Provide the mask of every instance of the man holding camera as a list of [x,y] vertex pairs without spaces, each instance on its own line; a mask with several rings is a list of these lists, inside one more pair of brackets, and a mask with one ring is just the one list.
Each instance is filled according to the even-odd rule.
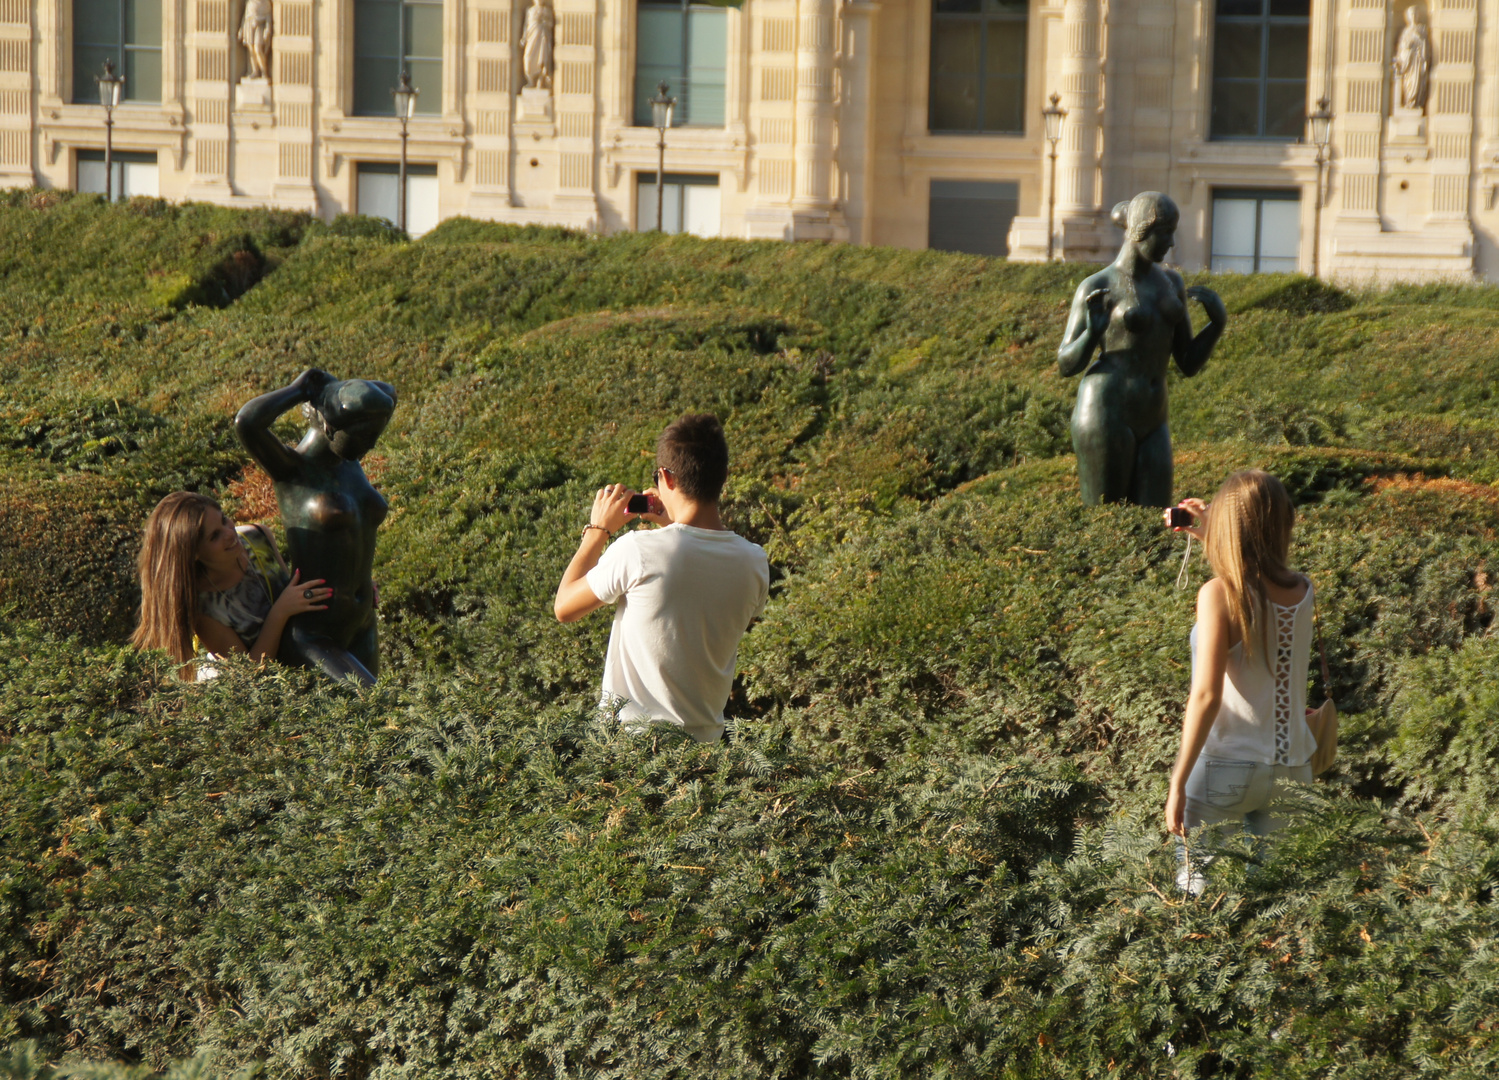
[[[603,675],[603,708],[619,707],[618,716],[628,729],[642,729],[654,721],[671,723],[703,743],[720,739],[724,729],[723,710],[731,690],[740,639],[767,602],[769,565],[763,549],[724,528],[717,503],[728,473],[728,450],[722,427],[712,414],[685,415],[664,430],[657,442],[655,486],[640,495],[619,483],[598,490],[578,549],[564,573],[553,604],[559,622],[572,622],[607,604],[616,604]],[[663,527],[649,530],[634,530],[610,546],[610,536],[636,517]]]

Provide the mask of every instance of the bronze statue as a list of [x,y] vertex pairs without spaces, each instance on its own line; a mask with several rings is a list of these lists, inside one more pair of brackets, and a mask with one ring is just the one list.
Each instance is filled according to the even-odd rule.
[[[396,390],[388,383],[359,379],[340,381],[322,371],[311,368],[286,387],[259,396],[242,407],[235,420],[237,436],[272,479],[287,536],[291,563],[306,578],[322,578],[333,589],[325,609],[293,616],[283,636],[277,658],[284,663],[317,668],[336,680],[351,678],[370,686],[378,673],[377,628],[372,570],[377,530],[387,513],[387,502],[370,484],[360,464],[384,429],[396,404]],[[310,427],[295,449],[286,445],[270,429],[278,417],[300,403]]]
[[[1076,290],[1057,362],[1062,376],[1083,373],[1070,425],[1084,504],[1121,500],[1147,506],[1171,506],[1173,469],[1168,420],[1167,371],[1172,358],[1183,375],[1191,378],[1203,368],[1226,324],[1226,309],[1216,293],[1199,285],[1187,290],[1178,272],[1157,265],[1173,245],[1179,214],[1175,203],[1162,192],[1145,192],[1114,208],[1113,220],[1127,231],[1125,241],[1114,263],[1084,280]],[[1210,322],[1194,338],[1186,302],[1189,295],[1202,304]],[[1097,348],[1100,356],[1089,365]]]

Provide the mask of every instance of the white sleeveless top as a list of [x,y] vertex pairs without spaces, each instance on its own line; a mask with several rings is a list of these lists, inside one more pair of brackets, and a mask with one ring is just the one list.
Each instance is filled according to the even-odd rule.
[[[1274,765],[1299,766],[1309,762],[1317,745],[1305,721],[1308,662],[1313,636],[1313,590],[1309,580],[1306,594],[1298,604],[1289,607],[1269,602],[1271,651],[1268,657],[1262,642],[1252,657],[1246,660],[1243,641],[1229,649],[1221,705],[1202,750],[1204,756]],[[1197,631],[1195,624],[1190,636],[1195,674]]]

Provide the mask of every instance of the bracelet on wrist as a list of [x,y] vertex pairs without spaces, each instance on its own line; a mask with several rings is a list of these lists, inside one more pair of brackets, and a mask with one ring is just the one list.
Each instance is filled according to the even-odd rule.
[[607,528],[601,525],[590,523],[583,527],[582,536],[586,537],[588,531],[596,529],[604,534],[606,541],[612,536]]

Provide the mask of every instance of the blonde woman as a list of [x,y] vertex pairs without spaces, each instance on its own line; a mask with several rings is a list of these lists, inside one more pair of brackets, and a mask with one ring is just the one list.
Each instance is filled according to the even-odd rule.
[[[1262,837],[1283,824],[1275,815],[1276,801],[1287,783],[1310,783],[1316,742],[1306,722],[1307,665],[1314,634],[1312,583],[1287,565],[1295,511],[1282,482],[1264,471],[1250,470],[1230,475],[1209,504],[1190,498],[1179,505],[1191,513],[1195,523],[1183,529],[1203,541],[1213,576],[1198,592],[1196,624],[1192,632],[1192,683],[1184,718],[1181,746],[1171,777],[1165,815],[1167,829],[1180,837],[1199,824],[1230,822]],[[1177,882],[1188,892],[1201,892],[1204,859],[1194,868],[1185,859]]]
[[194,658],[200,647],[212,656],[247,652],[253,660],[275,656],[288,619],[303,612],[324,610],[331,592],[320,579],[302,582],[298,570],[289,574],[268,532],[259,525],[236,527],[213,499],[195,493],[177,492],[163,498],[148,518],[139,563],[142,591],[141,620],[131,642],[138,648],[164,650],[182,666],[178,674],[186,680],[196,677]]

